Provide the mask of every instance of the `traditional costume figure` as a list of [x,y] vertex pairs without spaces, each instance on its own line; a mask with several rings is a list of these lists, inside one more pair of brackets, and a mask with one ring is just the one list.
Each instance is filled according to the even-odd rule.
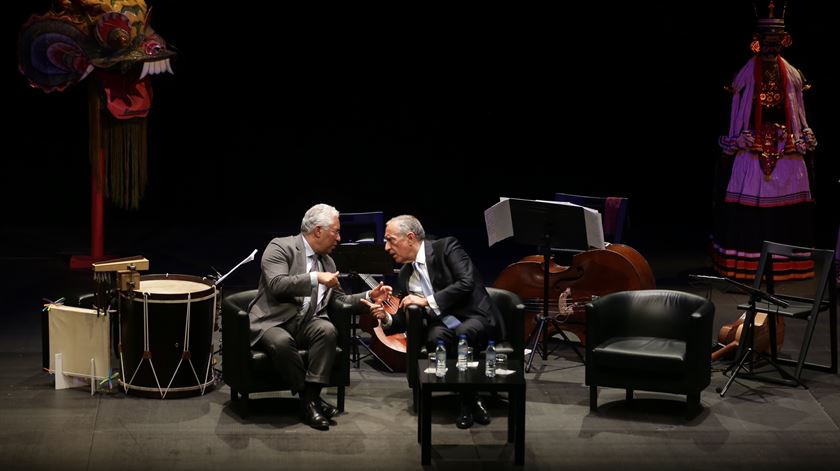
[[[721,168],[726,168],[731,158],[731,170],[724,195],[718,194],[714,232],[712,236],[713,256],[716,270],[728,277],[739,279],[753,279],[756,271],[763,240],[802,246],[813,246],[812,198],[806,154],[814,150],[817,143],[813,132],[807,124],[802,91],[808,89],[802,74],[779,55],[781,47],[790,45],[790,36],[784,31],[784,10],[779,18],[774,16],[774,2],[770,0],[766,17],[759,18],[752,48],[756,54],[737,74],[732,84],[733,95],[729,133],[719,139],[724,154]],[[809,278],[813,276],[813,262],[782,262],[774,263],[776,280]]]

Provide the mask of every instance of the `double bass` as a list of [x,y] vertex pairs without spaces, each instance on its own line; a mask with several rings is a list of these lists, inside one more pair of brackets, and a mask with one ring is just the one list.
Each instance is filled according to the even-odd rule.
[[[561,326],[563,331],[572,332],[585,346],[586,336],[585,304],[598,297],[617,291],[648,289],[655,289],[655,279],[647,260],[633,248],[622,244],[610,244],[604,249],[594,249],[574,255],[569,266],[562,266],[549,259],[549,316],[552,320],[545,335],[552,335],[557,332],[552,326]],[[525,257],[505,268],[494,283],[493,287],[509,290],[519,295],[526,307],[525,329],[526,339],[538,323],[537,316],[543,314],[544,278],[544,257],[537,255]]]
[[[372,315],[366,313],[359,316],[359,328],[371,334],[369,349],[382,363],[394,372],[404,372],[406,368],[407,339],[404,333],[399,333],[391,335],[386,335],[379,323]],[[381,302],[386,313],[393,315],[399,310],[400,298],[391,294],[388,299]],[[369,275],[361,274],[359,276],[371,290],[379,283]]]

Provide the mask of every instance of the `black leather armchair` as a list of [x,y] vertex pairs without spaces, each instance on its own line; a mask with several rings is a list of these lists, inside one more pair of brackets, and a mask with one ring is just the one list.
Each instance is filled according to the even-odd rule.
[[627,400],[631,400],[635,389],[687,395],[688,411],[699,406],[700,392],[710,384],[711,368],[710,356],[715,305],[704,298],[693,294],[667,290],[641,290],[618,292],[602,297],[587,305],[586,382],[590,389],[590,410],[597,410],[598,387],[625,388]]
[[[247,310],[249,304],[257,294],[257,290],[250,290],[225,296],[222,306],[222,365],[224,382],[231,388],[231,401],[240,403],[240,415],[244,417],[248,415],[249,393],[284,390],[291,389],[274,371],[269,358],[264,352],[250,348],[250,325]],[[337,386],[337,408],[344,412],[345,387],[350,385],[350,364],[348,355],[350,348],[350,316],[353,306],[333,299],[328,307],[328,315],[338,331],[338,341],[336,349],[336,357],[329,386]],[[301,350],[301,354],[306,362],[307,351]]]
[[[518,295],[507,290],[492,288],[486,288],[492,300],[500,312],[505,326],[506,336],[500,340],[496,334],[497,344],[496,349],[498,353],[506,353],[509,360],[524,362],[524,315],[525,307]],[[413,403],[416,411],[418,390],[416,382],[418,373],[418,360],[427,358],[428,354],[425,343],[426,333],[422,321],[424,315],[423,308],[410,304],[407,308],[408,325],[407,340],[407,364],[406,372],[409,386],[413,391]],[[485,352],[476,352],[476,356],[481,356]]]

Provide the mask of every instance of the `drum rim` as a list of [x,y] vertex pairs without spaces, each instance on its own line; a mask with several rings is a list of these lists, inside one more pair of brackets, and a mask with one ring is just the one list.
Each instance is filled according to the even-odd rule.
[[171,387],[168,388],[164,387],[154,387],[134,385],[129,382],[121,380],[117,380],[120,386],[121,386],[127,391],[134,389],[146,392],[156,392],[164,396],[170,393],[176,393],[194,391],[202,391],[201,395],[204,394],[203,390],[214,385],[215,381],[212,377],[206,381],[205,383],[187,386]]
[[[189,293],[148,293],[148,300],[162,300],[181,301],[186,302],[188,299],[192,301],[198,301],[207,299],[213,296],[216,292],[216,288],[212,281],[206,278],[193,275],[177,274],[150,274],[140,276],[140,281],[167,280],[188,281],[207,285],[207,289],[202,290]],[[136,289],[132,293],[135,301],[143,301],[145,293]],[[128,299],[130,297],[128,292],[120,292],[120,296]]]

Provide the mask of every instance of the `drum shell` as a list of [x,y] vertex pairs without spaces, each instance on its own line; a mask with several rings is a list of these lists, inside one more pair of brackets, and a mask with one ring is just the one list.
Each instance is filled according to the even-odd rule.
[[[146,275],[141,277],[140,291],[120,292],[120,352],[123,375],[122,380],[128,393],[155,398],[169,398],[199,395],[213,383],[212,371],[208,369],[213,349],[213,331],[215,312],[216,290],[209,281],[191,275]],[[149,280],[171,280],[175,283],[186,282],[205,284],[208,288],[188,293],[143,293],[143,282]],[[148,314],[148,354],[143,346],[146,329],[144,319],[144,305]],[[187,337],[187,314],[189,306],[189,324]],[[185,352],[185,339],[187,339],[187,347]]]

